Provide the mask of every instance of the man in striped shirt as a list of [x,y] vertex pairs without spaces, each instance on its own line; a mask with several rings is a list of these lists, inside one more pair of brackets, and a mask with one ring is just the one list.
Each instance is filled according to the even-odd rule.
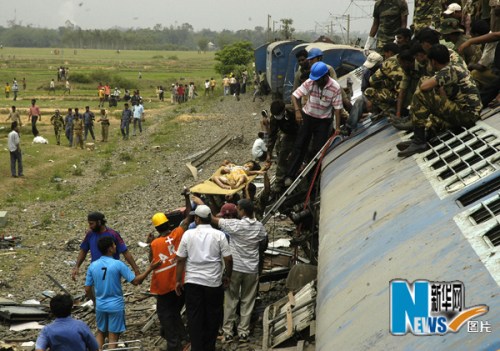
[[[292,100],[295,112],[296,121],[301,125],[297,137],[295,144],[289,159],[289,166],[285,182],[285,186],[290,186],[297,173],[306,155],[312,137],[312,146],[309,160],[321,149],[328,139],[331,132],[332,122],[332,115],[335,115],[335,134],[338,134],[340,130],[340,113],[343,107],[342,100],[341,87],[334,79],[329,76],[329,71],[327,65],[322,62],[316,62],[313,65],[308,79],[292,94]],[[302,106],[302,96],[309,96],[305,106]]]

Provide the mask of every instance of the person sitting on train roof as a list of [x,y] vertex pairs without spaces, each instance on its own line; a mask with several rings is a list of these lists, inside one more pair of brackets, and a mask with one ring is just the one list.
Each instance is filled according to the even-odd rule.
[[497,45],[500,40],[500,32],[491,32],[487,34],[480,34],[485,30],[477,28],[483,24],[484,20],[473,23],[471,30],[474,37],[461,44],[458,50],[459,53],[464,51],[468,46],[476,44],[486,44],[481,58],[477,65],[472,66],[472,75],[476,82],[480,91],[482,102],[484,106],[488,105],[492,107],[500,105],[500,45]]
[[[393,43],[389,43],[384,46],[384,55],[386,58],[379,69],[370,77],[370,87],[365,90],[364,94],[367,100],[368,111],[375,113],[379,111],[382,115],[391,113],[394,113],[396,109],[396,103],[402,81],[404,77],[404,72],[397,55],[389,57],[390,53],[396,51],[399,53],[399,47]],[[405,61],[410,59],[414,62],[413,58],[407,57],[405,55]]]
[[451,63],[448,48],[440,44],[436,44],[429,51],[427,56],[436,73],[433,77],[423,77],[412,100],[410,114],[414,129],[414,137],[412,141],[399,143],[397,147],[400,151],[398,157],[407,157],[423,151],[427,149],[427,132],[430,131],[434,133],[441,132],[447,129],[471,128],[479,118],[482,106],[479,92],[468,71],[458,64]]
[[[361,118],[364,113],[368,112],[367,107],[367,99],[363,94],[356,99],[350,112],[349,117],[345,126],[344,125],[343,134],[350,135],[352,131],[356,130],[358,122]],[[383,57],[376,52],[371,52],[368,56],[366,60],[363,64],[363,74],[361,84],[361,92],[364,93],[366,89],[370,86],[370,78],[381,66],[383,61]]]

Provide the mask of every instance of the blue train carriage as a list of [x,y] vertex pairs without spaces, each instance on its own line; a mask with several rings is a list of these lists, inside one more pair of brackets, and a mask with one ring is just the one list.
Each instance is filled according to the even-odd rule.
[[310,43],[302,43],[295,46],[291,51],[288,58],[288,65],[287,63],[285,78],[283,86],[283,98],[286,103],[291,103],[291,95],[293,91],[293,86],[295,74],[299,67],[298,62],[295,56],[297,52],[301,50],[306,48]]
[[254,50],[254,54],[255,70],[256,73],[261,72],[266,72],[266,62],[267,48],[270,43],[265,43]]
[[362,49],[346,45],[333,44],[329,43],[318,42],[316,43],[312,43],[306,47],[307,52],[314,48],[318,48],[323,51],[323,62],[324,62],[332,66],[335,70],[339,78],[361,66],[364,62],[366,58]]
[[[404,159],[397,158],[396,143],[409,139],[409,135],[396,130],[384,120],[372,125],[368,120],[356,135],[336,146],[324,159],[321,180],[321,204],[319,224],[319,249],[316,342],[316,350],[500,350],[500,221],[500,114],[499,110],[483,112],[482,119],[472,128],[455,133],[447,132],[429,142],[431,148],[426,152]],[[473,319],[465,320],[466,311],[476,310]]]
[[283,86],[287,69],[288,61],[290,53],[294,47],[303,42],[300,40],[289,40],[285,41],[279,41],[269,44],[267,48],[266,59],[266,79],[274,98],[283,98]]
[[[294,54],[304,47],[308,51],[314,48],[320,48],[323,52],[323,61],[332,66],[335,70],[339,79],[339,82],[343,88],[348,87],[347,78],[350,77],[350,81],[354,84],[350,91],[354,91],[353,99],[360,95],[362,71],[362,65],[366,59],[362,49],[344,45],[318,42],[316,43],[311,43],[307,45],[303,44],[298,46],[292,50]],[[287,74],[285,80],[284,92],[283,97],[286,103],[290,103],[293,85],[293,80],[295,72],[298,67],[297,60],[290,53],[289,63],[287,69]],[[291,79],[291,86],[289,82]]]

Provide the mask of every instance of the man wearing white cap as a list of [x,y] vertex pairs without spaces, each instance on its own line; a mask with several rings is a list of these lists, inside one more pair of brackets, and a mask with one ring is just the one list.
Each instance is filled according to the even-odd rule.
[[[452,18],[458,20],[461,28],[463,29],[464,33],[470,34],[471,13],[475,11],[472,7],[472,2],[468,2],[464,8],[457,3],[451,3],[443,13],[443,18],[446,19]],[[441,21],[440,27],[443,23]],[[440,30],[437,27],[436,30]]]
[[346,128],[343,132],[344,134],[349,135],[356,129],[358,121],[362,117],[363,113],[368,112],[366,102],[368,101],[364,95],[364,91],[371,85],[369,81],[371,76],[380,68],[383,61],[383,57],[376,52],[371,52],[368,56],[366,60],[363,64],[363,73],[361,85],[361,90],[363,94],[359,97],[355,101],[351,110],[349,113],[349,117],[347,123]]
[[[215,351],[215,345],[219,327],[223,320],[224,287],[228,287],[231,279],[232,271],[232,259],[230,247],[224,233],[211,227],[211,209],[205,205],[200,205],[189,214],[194,215],[197,227],[186,231],[183,236],[177,252],[176,292],[179,296],[184,289],[189,332],[191,341],[191,351]],[[222,260],[225,264],[225,271],[223,276]],[[184,285],[181,283],[185,272]]]

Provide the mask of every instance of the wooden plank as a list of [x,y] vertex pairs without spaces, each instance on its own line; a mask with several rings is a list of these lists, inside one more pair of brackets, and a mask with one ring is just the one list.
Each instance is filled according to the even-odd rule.
[[292,336],[294,331],[293,326],[294,328],[292,309],[290,304],[287,304],[286,314],[287,320],[287,334],[288,336]]

